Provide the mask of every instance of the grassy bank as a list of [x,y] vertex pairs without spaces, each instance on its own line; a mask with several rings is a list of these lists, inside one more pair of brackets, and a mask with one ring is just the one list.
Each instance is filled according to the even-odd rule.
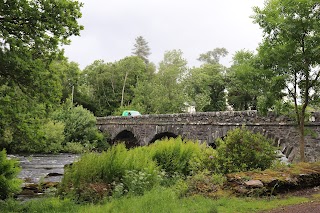
[[153,212],[157,213],[168,212],[178,213],[187,212],[211,213],[216,212],[229,213],[240,212],[257,212],[283,206],[296,204],[306,202],[311,199],[319,199],[319,194],[313,198],[297,197],[291,197],[281,198],[277,197],[257,198],[248,198],[226,197],[215,199],[206,198],[201,196],[183,197],[179,199],[179,194],[173,187],[169,188],[157,187],[141,196],[122,197],[117,199],[105,200],[103,204],[94,204],[79,205],[70,200],[60,200],[57,198],[46,198],[22,202],[10,200],[5,202],[0,202],[0,212],[4,213],[15,212],[26,212],[30,213],[37,212],[47,213],[70,212],[88,213],[93,212],[124,213],[129,212],[146,213]]

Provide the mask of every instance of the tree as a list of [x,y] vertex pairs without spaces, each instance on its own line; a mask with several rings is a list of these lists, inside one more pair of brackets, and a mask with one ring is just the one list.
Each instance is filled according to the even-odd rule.
[[[81,72],[78,64],[74,62],[69,62],[65,59],[61,60],[57,60],[53,61],[50,65],[50,69],[53,73],[57,73],[59,75],[62,88],[61,87],[62,94],[61,98],[60,96],[61,102],[65,102],[68,98],[74,97],[74,101],[72,102],[76,103],[79,98],[78,93],[79,77]],[[78,94],[73,94],[73,93],[77,93]]]
[[225,78],[223,74],[224,67],[219,64],[204,64],[199,68],[195,68],[191,69],[187,77],[184,82],[186,92],[189,98],[191,103],[195,103],[197,111],[221,111],[225,110],[226,106],[225,91]]
[[82,103],[86,108],[91,109],[96,116],[102,116],[114,114],[118,108],[122,108],[130,105],[134,97],[134,88],[136,88],[139,82],[147,78],[149,71],[142,59],[136,56],[131,56],[112,63],[105,63],[102,61],[96,61],[92,64],[86,67],[84,71],[81,74],[79,82],[81,82],[79,88],[81,91]]
[[61,80],[59,71],[50,68],[51,62],[55,59],[63,57],[63,51],[59,49],[62,45],[70,43],[68,38],[73,35],[79,35],[80,31],[83,27],[77,23],[77,19],[81,17],[80,8],[82,4],[76,1],[68,0],[57,1],[53,0],[32,1],[28,0],[0,1],[0,116],[0,146],[9,148],[7,150],[12,152],[17,151],[21,151],[32,152],[40,150],[45,146],[44,133],[40,131],[47,115],[60,101],[62,92]]
[[59,1],[51,0],[36,1],[22,0],[12,0],[8,1],[1,1],[0,7],[0,81],[13,82],[21,87],[31,88],[30,90],[40,91],[42,90],[37,83],[44,82],[51,74],[46,75],[47,69],[52,59],[62,55],[62,51],[59,50],[60,45],[69,43],[68,38],[73,35],[79,35],[80,31],[83,27],[78,24],[77,19],[81,17],[80,7],[83,5],[77,1],[69,0],[63,0]]
[[200,61],[209,64],[219,64],[219,62],[221,57],[225,57],[228,53],[228,51],[224,48],[215,48],[214,50],[206,52],[207,53],[200,54],[199,58],[197,59]]
[[183,89],[183,80],[185,76],[187,69],[187,62],[182,56],[181,50],[173,50],[165,52],[163,60],[159,64],[159,68],[158,72],[153,75],[149,75],[149,78],[143,81],[139,81],[136,88],[134,90],[134,97],[132,105],[144,113],[154,113],[158,114],[169,113],[174,113],[181,112],[184,106],[186,99]]
[[148,57],[151,53],[150,54],[150,49],[148,45],[148,43],[142,36],[138,36],[135,40],[135,42],[132,54],[139,57],[144,60],[144,61],[147,65],[149,62]]
[[272,107],[277,100],[281,99],[283,95],[281,91],[283,88],[283,79],[276,76],[273,71],[268,69],[264,69],[261,66],[260,59],[253,52],[242,50],[237,52],[233,57],[233,63],[227,72],[227,78],[229,83],[227,84],[228,96],[228,102],[235,110],[239,110],[258,109],[260,113],[266,113],[268,109]]
[[318,88],[320,72],[320,53],[319,49],[320,43],[320,4],[318,0],[269,0],[265,2],[265,7],[261,9],[257,7],[254,8],[255,15],[253,17],[255,22],[259,24],[264,33],[264,39],[259,48],[259,53],[265,66],[272,69],[277,72],[277,75],[284,77],[288,97],[293,101],[295,108],[296,119],[300,135],[300,160],[305,162],[305,140],[304,142],[306,112],[307,106],[311,104],[318,96],[314,91]]

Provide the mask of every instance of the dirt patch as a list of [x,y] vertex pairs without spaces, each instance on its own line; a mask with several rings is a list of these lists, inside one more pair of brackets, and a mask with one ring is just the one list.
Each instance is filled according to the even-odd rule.
[[281,200],[281,197],[286,198],[284,197],[293,196],[305,197],[311,200],[307,202],[299,204],[281,207],[272,210],[264,211],[260,212],[263,213],[319,213],[320,211],[320,188],[319,186],[317,187],[303,189],[286,193],[281,195],[280,198]]
[[294,205],[290,206],[282,207],[268,211],[261,212],[264,213],[319,213],[320,211],[320,202],[318,202],[310,201],[310,202]]

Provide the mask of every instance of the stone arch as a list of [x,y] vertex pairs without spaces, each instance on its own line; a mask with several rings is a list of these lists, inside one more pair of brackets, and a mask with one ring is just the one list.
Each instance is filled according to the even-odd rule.
[[211,130],[211,135],[208,137],[212,137],[209,140],[208,145],[214,148],[216,148],[216,140],[221,139],[223,140],[227,135],[229,131],[233,130],[239,127],[240,126],[220,126]]
[[138,139],[133,132],[127,129],[124,129],[122,130],[116,134],[115,133],[115,137],[112,138],[111,143],[114,144],[115,144],[119,143],[124,142],[127,149],[135,147],[140,146],[139,140]]
[[178,136],[177,134],[170,132],[163,132],[159,133],[155,135],[154,136],[149,142],[148,144],[154,143],[157,139],[158,140],[165,138],[177,138]]

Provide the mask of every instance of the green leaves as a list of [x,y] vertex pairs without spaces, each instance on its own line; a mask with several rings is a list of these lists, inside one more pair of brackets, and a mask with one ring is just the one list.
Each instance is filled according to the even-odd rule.
[[318,101],[316,96],[312,95],[319,89],[319,83],[320,71],[319,67],[320,61],[320,52],[318,47],[320,46],[320,13],[319,2],[316,0],[282,0],[268,0],[263,9],[255,8],[255,13],[254,19],[264,31],[264,40],[259,49],[259,54],[263,64],[268,68],[272,69],[276,75],[284,77],[287,96],[294,103],[297,123],[299,127],[301,139],[300,142],[300,150],[301,160],[304,161],[304,123],[306,110],[308,105]]
[[21,190],[21,185],[22,181],[16,177],[20,171],[21,169],[18,164],[18,161],[17,161],[13,159],[7,159],[6,151],[2,150],[1,152],[0,150],[0,200],[2,200],[14,195],[16,193],[20,192]]
[[83,5],[76,1],[68,0],[55,1],[55,0],[34,1],[22,0],[13,0],[0,3],[0,68],[0,81],[13,82],[21,87],[25,88],[24,92],[29,93],[36,92],[40,94],[44,91],[46,91],[44,82],[51,84],[51,78],[53,74],[48,68],[51,61],[61,56],[60,45],[69,43],[68,38],[73,35],[79,35],[80,31],[83,27],[77,23],[77,19],[81,17],[80,8]]
[[197,107],[197,111],[221,111],[225,110],[226,106],[225,87],[226,83],[225,78],[223,74],[224,68],[222,65],[216,64],[205,64],[198,68],[194,68],[189,71],[188,75],[183,83],[191,103],[195,103],[196,107]]
[[263,170],[269,168],[276,157],[275,148],[271,145],[271,141],[262,135],[258,133],[254,134],[246,128],[242,127],[243,128],[237,128],[231,131],[229,131],[224,141],[220,139],[218,140],[217,155],[216,163],[218,171],[224,173],[229,173],[241,171],[249,171],[255,169],[259,169]]
[[137,56],[144,60],[144,61],[147,65],[149,62],[148,57],[151,53],[150,54],[150,49],[148,45],[148,42],[141,36],[139,36],[135,39],[136,43],[134,44],[134,48],[132,53]]

